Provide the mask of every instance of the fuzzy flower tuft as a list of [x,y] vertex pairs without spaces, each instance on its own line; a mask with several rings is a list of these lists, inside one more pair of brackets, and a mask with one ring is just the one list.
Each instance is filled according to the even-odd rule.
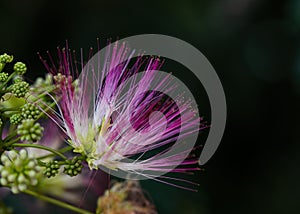
[[[51,117],[62,129],[69,138],[68,142],[74,148],[74,152],[78,152],[85,156],[90,168],[95,169],[102,167],[118,172],[132,173],[143,177],[156,179],[156,175],[171,172],[186,172],[200,169],[196,165],[198,160],[195,156],[190,158],[188,149],[185,150],[183,140],[190,135],[196,133],[204,127],[200,121],[196,109],[191,109],[192,100],[184,100],[181,93],[172,98],[163,93],[173,91],[177,86],[173,84],[171,75],[162,76],[158,71],[164,63],[160,58],[139,56],[135,59],[131,58],[132,53],[124,43],[110,48],[102,66],[98,65],[93,57],[82,69],[81,78],[77,79],[76,74],[80,73],[77,61],[70,56],[74,56],[66,49],[58,50],[59,66],[48,65],[45,60],[41,58],[49,72],[53,75],[59,89],[57,94],[60,98],[58,105],[59,110],[57,118]],[[182,149],[175,153],[167,153],[176,141],[183,142],[175,146]],[[88,94],[91,90],[95,94]],[[178,165],[182,166],[176,169]]]

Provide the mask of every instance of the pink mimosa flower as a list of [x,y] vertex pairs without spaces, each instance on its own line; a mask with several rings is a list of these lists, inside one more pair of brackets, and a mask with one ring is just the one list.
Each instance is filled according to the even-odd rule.
[[[75,58],[68,49],[58,49],[59,66],[55,66],[54,59],[49,55],[51,65],[41,58],[49,72],[56,76],[56,83],[59,89],[57,94],[61,97],[58,106],[59,110],[57,118],[53,118],[69,138],[68,142],[76,151],[86,156],[90,169],[96,169],[102,166],[114,171],[123,171],[155,179],[157,174],[163,174],[169,172],[186,172],[199,169],[195,165],[199,159],[188,156],[190,151],[184,149],[184,139],[204,128],[201,119],[197,114],[197,110],[191,109],[192,101],[183,99],[182,93],[172,98],[165,95],[178,87],[172,83],[172,75],[163,75],[158,71],[162,65],[160,58],[139,56],[135,59],[131,58],[131,53],[125,44],[120,44],[109,49],[103,64],[98,65],[93,57],[83,68],[83,62],[81,58],[81,78],[74,80],[80,72]],[[183,149],[168,155],[167,151],[178,141],[182,142],[173,146]],[[93,76],[92,80],[88,76]],[[94,95],[89,93],[93,91]]]

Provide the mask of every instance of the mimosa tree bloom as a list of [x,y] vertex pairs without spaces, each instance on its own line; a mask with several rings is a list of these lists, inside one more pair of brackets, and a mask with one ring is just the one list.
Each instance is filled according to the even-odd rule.
[[[103,63],[95,62],[95,56],[84,66],[81,58],[81,67],[68,49],[58,49],[59,63],[56,67],[50,55],[50,66],[45,60],[41,58],[49,72],[53,74],[58,88],[57,92],[60,98],[58,105],[59,110],[58,117],[51,117],[62,129],[69,139],[68,141],[75,151],[86,156],[90,169],[96,169],[104,167],[114,171],[120,171],[132,173],[149,178],[155,178],[157,173],[178,172],[185,172],[200,169],[195,165],[198,158],[188,156],[189,151],[185,150],[184,139],[190,135],[196,133],[204,127],[196,109],[191,108],[193,101],[184,99],[182,92],[174,97],[169,97],[166,92],[174,91],[177,86],[173,84],[173,78],[170,74],[163,76],[159,71],[164,61],[156,57],[146,57],[141,55],[135,59],[130,57],[132,53],[124,43],[111,48],[106,55]],[[177,140],[182,142],[175,147],[183,147],[175,153],[164,155]],[[82,70],[80,78],[78,78],[79,70]],[[182,167],[176,168],[179,164]]]

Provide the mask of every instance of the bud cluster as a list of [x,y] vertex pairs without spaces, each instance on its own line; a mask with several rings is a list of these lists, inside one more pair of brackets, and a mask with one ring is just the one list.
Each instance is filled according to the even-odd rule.
[[13,114],[10,118],[10,123],[12,124],[16,124],[14,125],[21,123],[22,119],[23,119],[22,115],[17,113],[18,114]]
[[9,55],[5,53],[1,55],[0,56],[0,63],[6,64],[12,62],[13,58],[14,57]]
[[45,176],[49,177],[47,178],[54,177],[59,173],[60,166],[58,161],[51,161],[47,163],[46,163],[44,172],[43,172]]
[[1,73],[0,74],[0,82],[5,82],[8,78],[8,73],[3,72]]
[[43,127],[41,127],[39,123],[34,123],[36,122],[32,119],[24,119],[21,124],[17,126],[17,134],[21,136],[21,140],[25,140],[31,142],[35,142],[41,139],[43,131],[44,130]]
[[41,170],[36,161],[28,156],[27,150],[23,149],[18,152],[13,150],[6,152],[1,155],[1,166],[0,164],[1,177],[0,181],[1,185],[10,187],[12,192],[15,194],[21,192],[25,190],[30,186],[36,186],[38,183],[38,178],[37,180],[38,175]]
[[29,93],[29,84],[27,82],[23,81],[18,81],[14,83],[11,88],[12,88],[11,90],[14,96],[20,98],[25,96],[28,91]]
[[63,172],[68,175],[72,177],[77,175],[81,173],[82,167],[83,169],[82,161],[76,157],[71,160],[67,160],[66,163],[65,168],[64,166],[64,170]]
[[24,105],[21,111],[22,111],[22,114],[23,118],[28,119],[37,119],[40,113],[41,113],[37,106],[34,104],[32,103],[28,103]]
[[[61,75],[54,77],[50,74],[44,79],[40,78],[33,84],[29,84],[23,76],[27,71],[26,63],[13,61],[14,57],[5,53],[0,56],[0,138],[0,186],[9,188],[15,194],[22,192],[35,194],[36,193],[41,194],[46,187],[52,188],[52,185],[59,183],[58,189],[62,189],[64,185],[61,184],[67,176],[75,176],[81,173],[83,167],[81,159],[76,157],[72,159],[68,160],[64,153],[69,151],[70,148],[59,150],[58,139],[53,139],[53,133],[50,133],[42,139],[44,128],[36,121],[46,112],[51,110],[58,101],[54,100],[57,96],[57,88],[61,89],[72,82],[72,77]],[[30,149],[26,150],[24,149],[18,150],[19,146],[20,148],[29,147]],[[0,214],[3,212],[0,201]],[[39,145],[31,143],[38,141]],[[52,140],[55,145],[50,145]],[[51,128],[49,124],[49,133]],[[62,159],[56,159],[58,157]]]
[[27,69],[26,65],[25,64],[21,62],[16,62],[18,63],[15,63],[14,67],[14,71],[18,73],[16,74],[22,75],[26,73]]

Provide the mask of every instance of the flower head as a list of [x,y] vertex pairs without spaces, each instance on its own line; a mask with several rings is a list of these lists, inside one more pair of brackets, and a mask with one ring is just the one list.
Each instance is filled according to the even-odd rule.
[[[158,58],[140,56],[135,59],[131,58],[132,53],[124,43],[113,47],[107,52],[103,63],[99,63],[94,56],[83,68],[80,78],[73,82],[74,74],[79,73],[76,60],[74,62],[68,49],[58,49],[58,53],[60,62],[58,67],[50,66],[42,59],[47,69],[54,75],[58,77],[56,82],[60,98],[58,105],[61,116],[55,120],[68,136],[68,141],[75,151],[86,156],[90,168],[104,167],[116,171],[123,171],[137,174],[150,178],[156,178],[152,173],[181,172],[199,169],[191,165],[198,163],[196,158],[186,159],[190,151],[183,149],[174,153],[167,153],[175,141],[181,140],[202,128],[196,110],[191,109],[191,100],[184,101],[181,94],[174,97],[167,96],[164,92],[169,92],[176,89],[176,85],[173,85],[171,74],[163,75],[158,71],[162,65],[162,60]],[[174,168],[180,164],[184,167],[178,169]],[[183,143],[175,147],[185,147]],[[149,158],[148,151],[153,151]]]

